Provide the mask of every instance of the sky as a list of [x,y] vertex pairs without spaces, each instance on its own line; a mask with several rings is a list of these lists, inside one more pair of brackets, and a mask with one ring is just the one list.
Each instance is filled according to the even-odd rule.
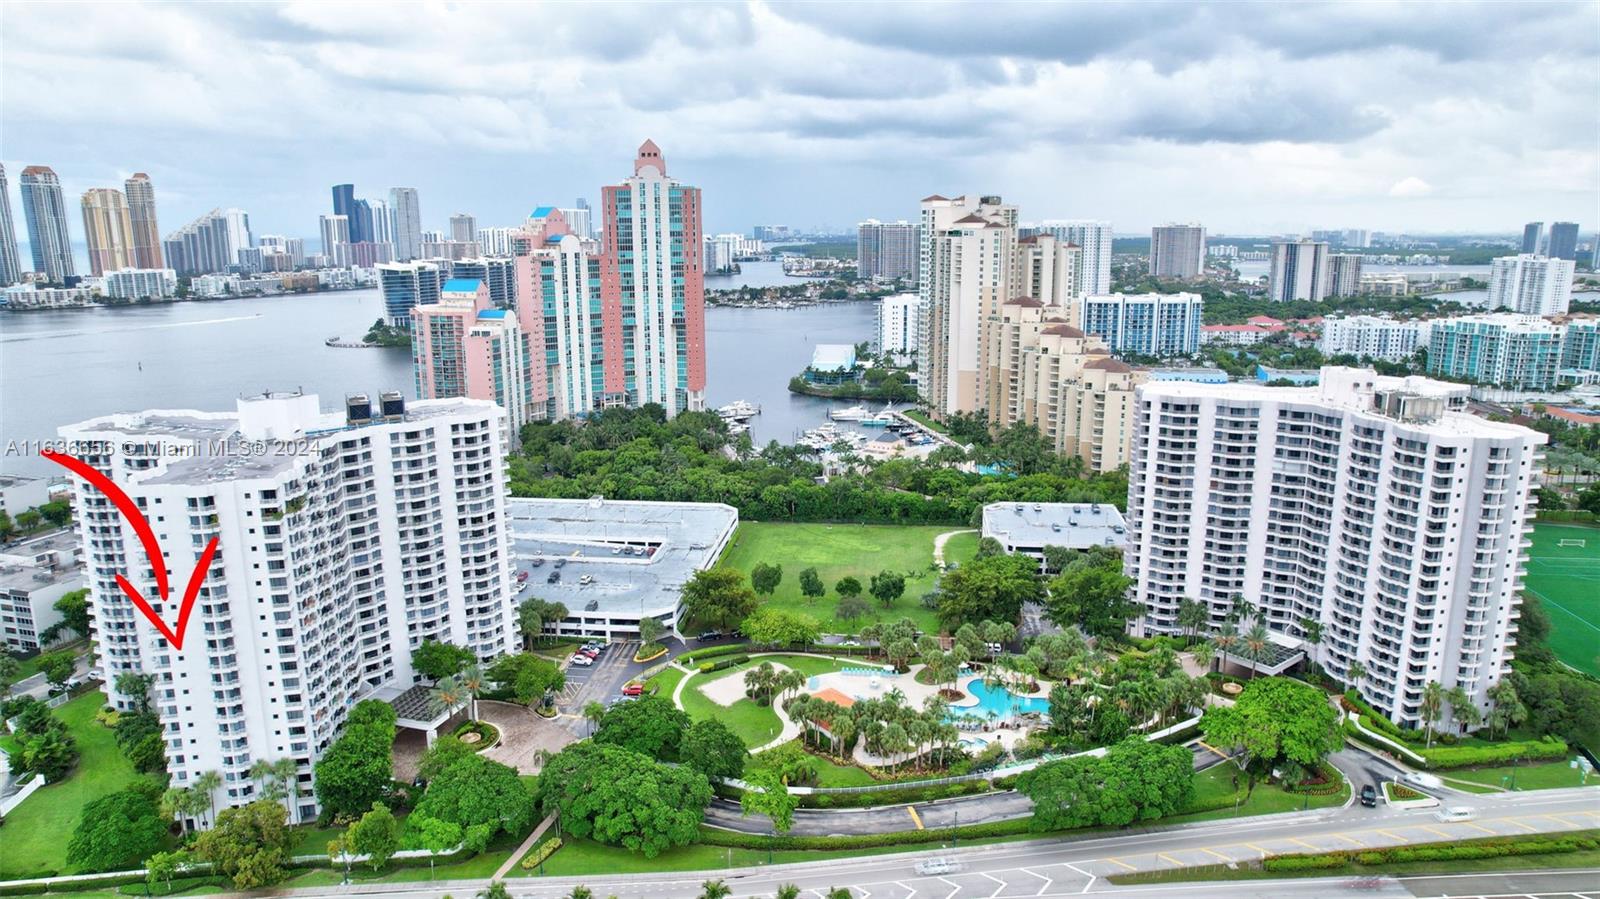
[[1101,218],[1128,235],[1167,221],[1201,221],[1212,234],[1269,235],[1343,226],[1418,233],[1513,233],[1527,220],[1577,220],[1587,235],[1600,223],[1600,3],[1546,3],[913,3],[339,3],[7,3],[0,19],[0,144],[19,232],[23,230],[15,179],[25,164],[51,165],[70,197],[144,170],[153,178],[163,234],[215,206],[246,208],[255,232],[314,237],[334,183],[354,182],[358,196],[383,198],[395,184],[419,188],[424,227],[446,229],[449,214],[471,212],[482,226],[518,224],[535,205],[567,205],[629,175],[638,144],[655,139],[673,176],[702,188],[708,231],[746,231],[756,223],[847,229],[862,218],[913,219],[926,194],[997,193],[1020,205],[1022,219]]

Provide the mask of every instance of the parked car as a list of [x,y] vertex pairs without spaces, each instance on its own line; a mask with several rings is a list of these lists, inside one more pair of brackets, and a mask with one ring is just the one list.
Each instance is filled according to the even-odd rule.
[[558,558],[554,560],[553,565],[554,568],[559,569],[563,567],[566,563],[566,558]]
[[530,572],[526,570],[523,570],[518,572],[516,580],[520,584],[526,583],[530,576]]
[[582,666],[589,666],[593,664],[593,659],[581,653],[575,653],[570,660],[572,664]]
[[698,635],[697,640],[702,642],[706,642],[720,639],[723,635],[721,632],[712,630],[704,632]]
[[1435,815],[1436,819],[1442,822],[1463,822],[1472,820],[1475,816],[1475,811],[1466,807],[1458,806],[1442,808]]
[[617,555],[621,554],[622,550],[622,546],[612,546],[612,554]]
[[539,558],[535,558],[530,562],[530,566],[534,568],[541,567],[545,564],[545,560],[541,557]]
[[593,583],[594,579],[592,575],[587,574],[580,576],[580,585],[588,585]]
[[1362,786],[1360,793],[1360,803],[1366,807],[1376,807],[1377,803],[1377,791],[1373,784],[1366,784]]
[[547,584],[552,584],[558,582],[560,579],[560,571],[552,571],[547,578]]
[[915,867],[916,873],[923,875],[940,875],[959,872],[963,867],[962,863],[952,858],[934,858],[918,862]]
[[643,684],[636,682],[631,682],[622,687],[622,695],[630,697],[636,697],[642,695],[643,689]]

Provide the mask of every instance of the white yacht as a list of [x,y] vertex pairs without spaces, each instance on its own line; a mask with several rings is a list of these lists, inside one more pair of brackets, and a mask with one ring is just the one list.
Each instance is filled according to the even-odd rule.
[[864,405],[857,405],[843,409],[829,411],[829,417],[835,421],[859,421],[870,416],[869,410]]

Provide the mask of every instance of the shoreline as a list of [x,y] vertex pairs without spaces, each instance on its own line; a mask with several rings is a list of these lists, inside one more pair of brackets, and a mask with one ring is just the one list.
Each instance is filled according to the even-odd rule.
[[116,302],[95,301],[91,300],[80,304],[40,306],[19,306],[8,304],[0,304],[0,312],[24,313],[104,309],[143,308],[189,303],[204,303],[251,299],[267,299],[335,293],[344,293],[378,289],[377,284],[355,287],[348,287],[263,293],[238,294],[215,297],[183,297],[149,298]]

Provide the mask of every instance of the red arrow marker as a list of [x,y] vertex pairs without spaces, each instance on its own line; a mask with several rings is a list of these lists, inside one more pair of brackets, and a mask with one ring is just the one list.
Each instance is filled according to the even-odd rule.
[[[156,538],[148,522],[132,499],[108,477],[78,458],[46,449],[40,455],[77,474],[109,498],[136,532],[152,565],[160,601],[165,603],[169,597],[168,573]],[[171,629],[149,603],[122,574],[116,574],[116,580],[122,591],[175,649],[181,650],[189,618],[200,587],[207,575],[220,539],[214,536],[203,551],[190,576],[180,607],[176,630]]]

